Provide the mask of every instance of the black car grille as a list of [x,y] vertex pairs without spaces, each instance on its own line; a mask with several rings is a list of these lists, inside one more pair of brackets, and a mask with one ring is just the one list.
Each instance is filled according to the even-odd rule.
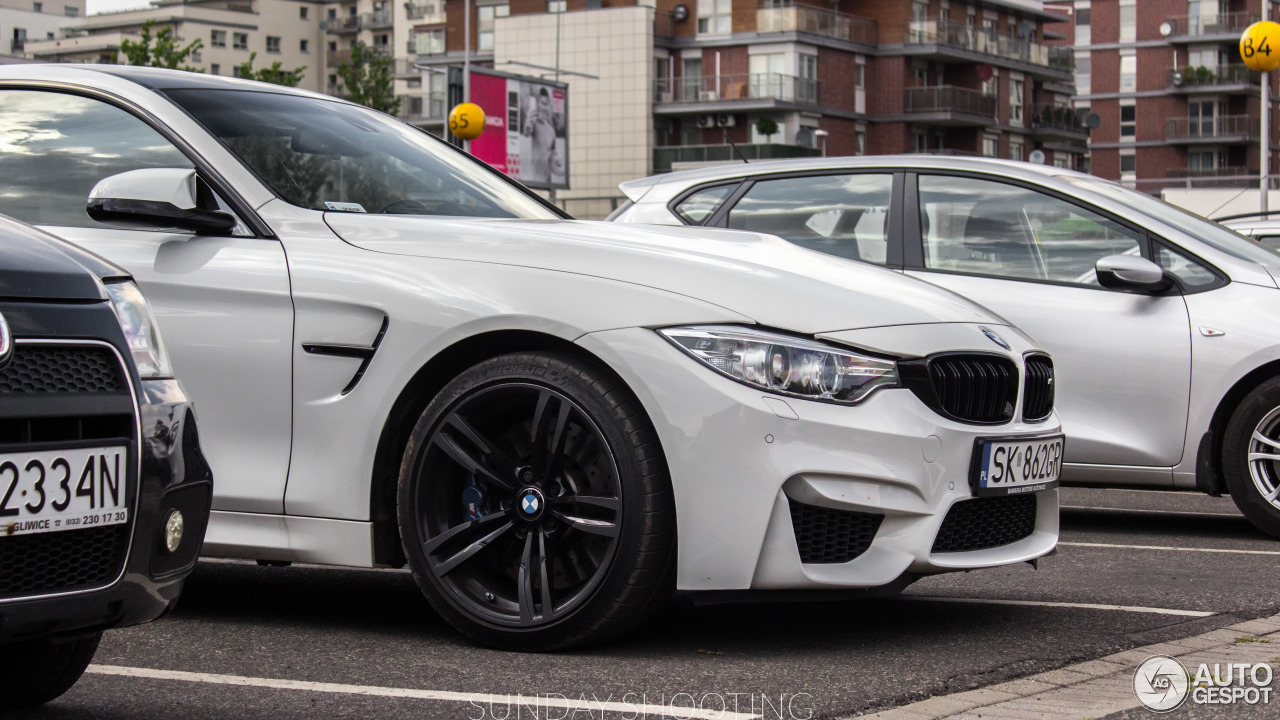
[[952,506],[944,519],[931,551],[938,553],[961,552],[987,549],[1010,544],[1029,537],[1035,529],[1037,499],[1033,494],[971,499],[958,502]]
[[72,591],[102,586],[118,576],[125,560],[129,541],[129,523],[105,527],[4,537],[0,525],[0,597],[8,598],[27,595]]
[[1025,382],[1023,402],[1023,419],[1028,422],[1037,422],[1046,419],[1053,411],[1055,395],[1054,372],[1052,360],[1046,355],[1032,355],[1025,358]]
[[942,354],[919,360],[904,361],[899,363],[903,381],[926,405],[948,418],[970,424],[1001,424],[1012,420],[1017,397],[1019,381],[1017,366],[1011,359],[1001,355],[982,353]]
[[0,394],[35,393],[102,393],[124,391],[127,387],[121,366],[112,353],[104,348],[45,346],[19,346],[10,362],[0,369]]
[[879,514],[840,510],[805,504],[789,499],[791,517],[800,557],[803,563],[845,563],[857,558],[869,548],[883,519],[883,515]]
[[[124,364],[110,348],[94,344],[19,343],[10,361],[0,368],[0,454],[56,450],[61,447],[128,446],[129,464],[125,497],[131,507],[136,496],[137,438],[134,400]],[[126,563],[133,520],[113,526],[6,536],[4,520],[0,520],[0,599],[85,590],[103,586],[118,577]]]

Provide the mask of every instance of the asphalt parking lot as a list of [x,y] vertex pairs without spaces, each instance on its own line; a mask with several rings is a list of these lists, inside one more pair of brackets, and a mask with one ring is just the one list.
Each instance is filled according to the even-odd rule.
[[[975,689],[1145,645],[1187,637],[1280,611],[1280,585],[1275,577],[1280,546],[1242,519],[1229,499],[1181,493],[1064,489],[1061,549],[1034,569],[1030,565],[923,579],[896,599],[818,603],[715,606],[675,605],[634,637],[586,651],[541,656],[498,652],[470,645],[449,629],[422,599],[407,572],[258,567],[249,563],[203,562],[190,579],[178,610],[156,623],[107,633],[89,673],[65,697],[22,717],[39,718],[482,718],[689,717],[688,706],[737,711],[743,717],[841,718],[890,708],[928,697]],[[1187,710],[1181,717],[1238,716]],[[1258,707],[1238,717],[1272,717]],[[537,716],[529,697],[543,699]]]

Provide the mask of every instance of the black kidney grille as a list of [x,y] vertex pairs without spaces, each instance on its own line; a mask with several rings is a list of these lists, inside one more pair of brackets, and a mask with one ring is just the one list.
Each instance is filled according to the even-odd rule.
[[982,498],[961,501],[954,504],[946,515],[931,550],[937,553],[960,552],[988,549],[1013,543],[1030,536],[1035,529],[1037,498],[1031,494]]
[[843,563],[851,561],[865,552],[870,546],[883,519],[883,515],[879,514],[840,510],[804,504],[788,498],[793,527],[802,563]]
[[1046,355],[1032,355],[1025,358],[1025,385],[1023,403],[1023,417],[1025,421],[1035,422],[1047,419],[1053,410],[1055,397],[1054,370],[1052,360]]
[[128,388],[119,362],[112,352],[104,348],[40,346],[17,346],[10,362],[0,368],[0,394],[33,393],[85,393],[118,392]]
[[127,553],[130,522],[106,527],[5,537],[0,523],[0,598],[86,589],[104,585],[119,576]]
[[980,354],[966,355],[955,354],[932,358],[928,366],[931,385],[938,404],[946,414],[957,420],[978,423],[1001,423],[1012,419],[1018,385],[1017,366],[1009,359],[1001,356]]

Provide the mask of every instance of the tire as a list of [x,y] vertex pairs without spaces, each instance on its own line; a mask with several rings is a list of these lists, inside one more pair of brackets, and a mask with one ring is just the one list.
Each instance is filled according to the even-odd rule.
[[675,583],[676,519],[672,488],[656,433],[637,399],[619,381],[594,363],[566,353],[508,354],[479,363],[448,383],[422,412],[405,447],[399,476],[397,512],[406,558],[423,593],[447,622],[474,641],[498,648],[523,651],[549,651],[601,641],[633,629],[670,598]]
[[7,708],[33,707],[56,699],[73,686],[82,675],[94,656],[102,635],[98,633],[91,636],[66,640],[38,639],[0,645],[0,694]]
[[[1235,410],[1227,426],[1223,443],[1223,472],[1230,495],[1241,512],[1258,528],[1275,537],[1280,538],[1280,376],[1266,381],[1249,393]],[[1275,455],[1275,460],[1265,459],[1265,455]]]

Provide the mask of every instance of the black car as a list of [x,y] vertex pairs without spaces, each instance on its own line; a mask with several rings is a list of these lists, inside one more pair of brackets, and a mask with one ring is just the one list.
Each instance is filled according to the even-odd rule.
[[174,605],[201,549],[211,503],[212,475],[199,447],[194,412],[180,384],[174,379],[149,307],[127,272],[94,255],[30,227],[0,216],[0,702],[7,708],[36,705],[58,697],[75,683],[89,664],[104,630],[152,621]]

